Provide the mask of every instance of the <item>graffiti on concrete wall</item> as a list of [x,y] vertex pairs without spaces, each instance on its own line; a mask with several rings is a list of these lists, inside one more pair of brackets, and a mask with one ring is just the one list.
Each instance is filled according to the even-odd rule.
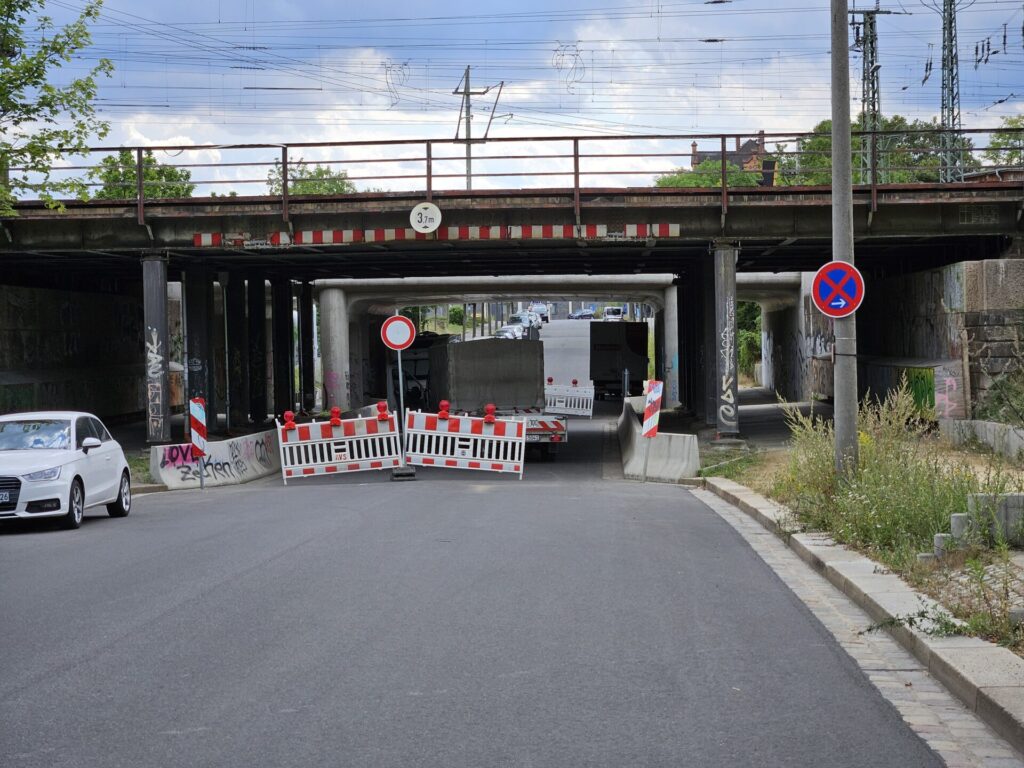
[[935,390],[934,395],[935,407],[938,418],[949,419],[961,419],[966,418],[965,394],[963,384],[963,365],[958,361],[950,361],[936,367],[934,373]]
[[737,398],[736,358],[735,337],[736,332],[735,303],[735,295],[730,293],[725,296],[724,321],[720,336],[720,361],[719,365],[720,379],[718,418],[719,431],[731,431],[736,429],[738,425]]
[[147,406],[148,432],[151,439],[159,439],[163,436],[164,424],[164,408],[165,394],[164,390],[165,370],[164,356],[158,330],[152,327],[148,327],[145,343],[146,352]]
[[279,471],[280,467],[275,431],[271,430],[224,441],[212,441],[208,443],[207,455],[199,459],[192,459],[190,444],[185,444],[153,447],[151,459],[151,475],[170,488],[183,488],[198,487],[202,476],[206,485],[223,485],[244,483]]

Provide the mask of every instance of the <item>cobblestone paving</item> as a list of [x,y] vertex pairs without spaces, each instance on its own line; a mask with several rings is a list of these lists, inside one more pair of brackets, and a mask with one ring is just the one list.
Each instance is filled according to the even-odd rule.
[[952,768],[1024,768],[1024,758],[932,677],[915,658],[886,633],[857,634],[871,623],[870,617],[841,592],[797,557],[784,543],[747,515],[708,491],[688,491],[716,512],[733,527],[834,636],[886,699],[895,706],[909,726]]

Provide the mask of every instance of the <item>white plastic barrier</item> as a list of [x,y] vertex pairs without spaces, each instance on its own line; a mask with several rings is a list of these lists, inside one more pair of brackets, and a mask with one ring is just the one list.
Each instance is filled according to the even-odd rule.
[[595,390],[593,386],[588,387],[557,385],[550,384],[545,387],[545,413],[592,417],[594,402]]
[[525,420],[504,419],[451,415],[445,418],[433,413],[406,411],[406,460],[409,465],[454,468],[517,474],[522,479],[526,438]]
[[282,480],[287,484],[288,479],[318,475],[388,469],[401,466],[400,442],[395,413],[385,413],[386,418],[371,417],[306,424],[287,423],[282,426],[278,421],[278,432],[281,449]]

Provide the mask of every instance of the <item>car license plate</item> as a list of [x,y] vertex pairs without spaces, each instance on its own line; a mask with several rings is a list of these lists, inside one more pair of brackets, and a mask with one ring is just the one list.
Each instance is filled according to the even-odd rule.
[[10,503],[10,495],[9,491],[0,491],[0,503]]
[[542,436],[534,434],[535,435],[526,434],[526,442],[540,442]]

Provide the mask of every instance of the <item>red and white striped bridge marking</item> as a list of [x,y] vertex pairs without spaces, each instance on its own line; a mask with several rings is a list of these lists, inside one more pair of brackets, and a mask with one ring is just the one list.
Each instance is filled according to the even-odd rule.
[[309,246],[435,240],[454,241],[501,240],[602,240],[610,237],[643,238],[677,238],[681,236],[681,224],[658,223],[654,224],[624,224],[621,232],[610,232],[607,224],[567,224],[451,226],[443,227],[436,233],[421,233],[411,228],[380,228],[358,229],[300,230],[293,234],[286,231],[271,232],[260,238],[254,238],[246,233],[197,233],[193,235],[193,247],[217,247],[260,248],[299,245]]

